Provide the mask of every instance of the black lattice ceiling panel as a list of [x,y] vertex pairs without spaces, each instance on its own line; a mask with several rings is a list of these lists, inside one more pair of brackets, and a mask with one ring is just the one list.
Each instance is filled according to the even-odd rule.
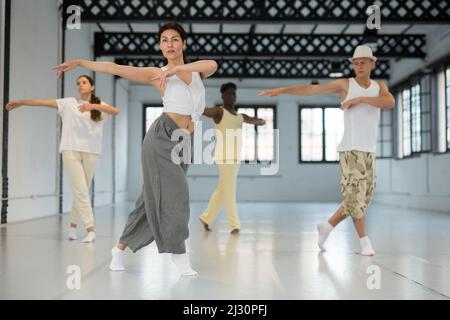
[[[330,74],[332,69],[332,60],[321,60],[317,59],[311,60],[273,60],[245,59],[229,59],[225,60],[218,60],[219,68],[214,77],[225,78],[256,78],[309,79],[330,78]],[[114,60],[119,64],[142,67],[153,66],[163,66],[163,61],[159,58],[119,58]],[[372,73],[373,79],[389,79],[389,60],[378,60],[375,68]],[[350,61],[344,60],[341,63],[341,71],[344,77],[349,77],[354,76]]]
[[[187,54],[197,56],[215,55],[230,56],[253,56],[306,57],[351,57],[355,47],[363,42],[363,36],[355,35],[291,35],[269,34],[192,34],[188,39]],[[160,55],[158,38],[157,34],[152,33],[95,33],[95,56],[111,55]],[[424,47],[426,42],[426,35],[381,35],[377,37],[378,48],[374,54],[380,57],[419,58],[425,57]]]
[[117,0],[64,0],[64,8],[65,22],[67,18],[67,7],[71,5],[79,5],[82,9],[82,20],[88,22],[112,22],[116,21],[143,22],[168,20],[210,22],[224,21],[257,22],[264,22],[275,21],[287,23],[320,22],[335,22],[342,23],[367,21],[366,9],[375,3],[380,6],[381,19],[384,23],[388,22],[401,23],[450,23],[450,2],[446,0],[400,0],[374,1],[352,0],[331,1],[315,0],[226,0],[168,0],[164,1],[138,0],[121,1]]

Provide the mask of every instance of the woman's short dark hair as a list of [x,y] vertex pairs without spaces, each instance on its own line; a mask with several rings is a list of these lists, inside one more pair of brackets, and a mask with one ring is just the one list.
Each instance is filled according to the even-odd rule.
[[232,89],[236,90],[237,88],[237,86],[232,82],[227,82],[229,83],[222,84],[220,88],[220,92],[223,94],[227,89]]

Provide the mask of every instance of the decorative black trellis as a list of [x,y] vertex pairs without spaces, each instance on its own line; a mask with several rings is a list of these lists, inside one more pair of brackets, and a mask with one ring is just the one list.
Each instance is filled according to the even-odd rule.
[[[190,55],[200,56],[209,55],[234,56],[252,56],[303,57],[350,57],[353,53],[355,47],[365,41],[362,35],[344,35],[326,34],[314,35],[292,34],[288,35],[272,34],[213,34],[195,33],[188,38],[188,46],[186,53]],[[113,32],[103,33],[97,32],[94,37],[94,52],[96,56],[137,55],[160,55],[158,35],[154,33],[121,33]],[[417,58],[425,57],[424,47],[426,42],[426,35],[407,35],[381,35],[377,37],[377,49],[375,53],[378,57]]]
[[[218,61],[219,67],[214,77],[223,78],[256,78],[311,79],[330,78],[331,68],[331,64],[333,60],[322,60],[318,59],[310,60],[291,60],[285,59],[281,60],[244,59],[223,59]],[[115,62],[122,65],[126,65],[142,67],[153,66],[163,66],[163,61],[159,58],[116,58]],[[379,79],[389,79],[389,60],[378,60],[375,68],[372,72],[372,78]],[[349,60],[342,60],[340,66],[344,77],[350,77],[354,75]]]
[[342,23],[361,22],[367,20],[366,9],[373,4],[380,6],[381,20],[385,23],[450,23],[450,2],[446,0],[388,0],[384,1],[342,0],[338,1],[332,0],[298,0],[294,1],[286,0],[248,0],[244,1],[232,0],[169,0],[163,1],[153,0],[64,0],[64,8],[65,22],[68,16],[66,9],[72,5],[79,5],[82,10],[82,20],[86,22],[115,22],[119,21],[140,22],[171,20],[195,22],[223,22],[227,21],[248,22],[259,22],[308,23],[333,22]]

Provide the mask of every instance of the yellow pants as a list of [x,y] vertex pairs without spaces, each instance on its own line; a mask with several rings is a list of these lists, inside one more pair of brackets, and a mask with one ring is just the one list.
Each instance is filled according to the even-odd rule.
[[236,198],[236,180],[240,165],[241,164],[217,164],[219,171],[219,180],[215,191],[212,195],[207,208],[200,218],[209,225],[214,221],[222,205],[225,206],[228,222],[232,229],[240,228],[240,221],[237,213]]
[[94,227],[94,218],[89,193],[89,189],[94,173],[98,155],[92,153],[73,151],[62,151],[64,166],[69,177],[73,198],[71,213],[71,224],[77,224],[79,215],[86,228]]

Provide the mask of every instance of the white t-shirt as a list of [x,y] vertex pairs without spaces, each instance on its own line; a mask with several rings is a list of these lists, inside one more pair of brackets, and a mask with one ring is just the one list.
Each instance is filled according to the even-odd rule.
[[[70,96],[69,98],[57,99],[58,112],[62,119],[62,131],[60,145],[60,152],[65,151],[63,150],[85,152],[97,154],[101,154],[103,126],[105,121],[110,116],[106,113],[102,112],[102,120],[98,122],[91,120],[90,115],[90,111],[82,112],[78,109],[81,105],[88,102]],[[107,104],[102,101],[101,104]]]

